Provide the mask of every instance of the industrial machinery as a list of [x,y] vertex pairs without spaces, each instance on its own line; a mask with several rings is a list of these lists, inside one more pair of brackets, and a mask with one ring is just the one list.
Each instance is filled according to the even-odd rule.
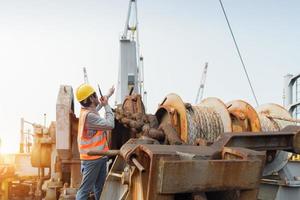
[[[161,200],[198,199],[202,200],[231,199],[249,200],[254,199],[286,199],[285,193],[290,192],[289,199],[299,199],[299,176],[297,166],[289,162],[292,153],[300,153],[300,127],[296,126],[289,112],[281,106],[274,104],[267,104],[254,108],[246,102],[241,100],[236,100],[225,103],[217,98],[207,98],[194,105],[184,102],[177,94],[168,94],[159,105],[155,114],[146,113],[143,73],[143,58],[140,53],[136,0],[130,0],[127,18],[123,34],[120,40],[120,63],[115,114],[115,128],[109,135],[110,152],[88,152],[92,155],[105,155],[111,157],[114,161],[109,171],[102,194],[101,200],[121,199],[126,200]],[[35,199],[56,200],[74,199],[81,180],[79,153],[77,145],[77,138],[78,120],[74,111],[74,98],[72,86],[62,85],[59,90],[56,105],[56,120],[47,128],[43,126],[35,126],[33,143],[31,147],[31,165],[38,169],[38,177],[31,183],[30,197]],[[276,185],[275,192],[270,192],[270,184]],[[86,70],[84,68],[85,82],[88,82]],[[20,148],[24,149],[24,136]],[[290,186],[294,187],[292,192]]]
[[[287,111],[281,106],[274,104],[268,104],[260,106],[256,110],[246,102],[239,100],[225,104],[217,98],[206,98],[199,104],[194,106],[183,102],[177,94],[170,94],[161,103],[155,115],[156,120],[150,115],[143,113],[143,106],[138,98],[134,96],[135,101],[129,102],[131,98],[127,98],[124,106],[120,110],[116,110],[116,119],[129,131],[131,136],[136,136],[140,139],[130,140],[122,146],[120,151],[114,151],[103,154],[103,152],[89,152],[94,155],[118,155],[107,179],[101,199],[148,199],[191,199],[195,198],[210,199],[228,199],[228,195],[235,195],[231,199],[256,199],[260,181],[261,176],[267,177],[262,181],[268,181],[268,175],[276,176],[277,181],[286,182],[291,168],[287,165],[290,154],[282,150],[298,152],[289,147],[282,146],[289,139],[284,136],[280,139],[281,135],[291,131],[297,135],[300,127],[286,128],[293,121]],[[250,161],[244,155],[243,150],[256,154],[249,157],[261,157],[261,163],[256,166],[247,166],[242,164],[235,169],[236,160]],[[274,199],[262,189],[259,194],[260,199]],[[291,195],[288,199],[296,199],[299,197]],[[255,185],[242,187],[243,184],[254,184]],[[295,138],[289,141],[290,144],[296,142]],[[222,163],[230,163],[227,168]],[[215,163],[221,164],[219,169]],[[256,177],[256,182],[250,179]],[[242,169],[243,175],[238,171]],[[232,143],[234,149],[230,148]]]
[[[37,199],[42,199],[42,192],[41,188],[43,181],[49,179],[49,175],[45,175],[45,173],[49,174],[50,163],[51,147],[53,141],[49,140],[50,136],[50,132],[53,133],[53,128],[52,124],[49,129],[44,126],[32,123],[21,118],[20,145],[20,153],[12,154],[7,154],[1,155],[0,164],[1,171],[0,176],[0,185],[2,185],[2,189],[3,193],[0,195],[0,199],[7,200],[17,200],[22,199],[26,200]],[[33,133],[31,133],[29,128],[26,132],[24,129],[26,123],[33,127]]]
[[[274,199],[268,187],[276,180],[276,184],[283,188],[287,186],[294,186],[293,194],[290,192],[289,199],[297,199],[299,190],[297,186],[299,174],[295,174],[295,165],[291,165],[289,152],[299,153],[299,127],[290,127],[295,123],[288,111],[276,104],[266,104],[255,109],[245,101],[237,100],[226,103],[217,98],[207,98],[195,105],[185,103],[177,94],[169,94],[161,102],[155,114],[147,114],[140,94],[130,92],[131,95],[125,97],[123,104],[115,108],[115,128],[110,135],[110,145],[112,150],[105,153],[109,156],[116,157],[107,177],[103,192],[102,199],[209,199],[257,199]],[[51,123],[50,127],[35,126],[34,133],[35,138],[31,150],[31,164],[38,169],[38,175],[35,180],[24,184],[30,185],[31,189],[26,192],[36,199],[52,200],[57,199],[74,199],[81,180],[80,163],[77,146],[77,133],[78,119],[74,112],[74,99],[72,86],[62,85],[59,91],[56,104],[56,122]],[[103,152],[89,152],[93,154],[103,154]]]
[[[77,144],[77,128],[78,120],[74,113],[74,103],[72,87],[68,86],[61,86],[58,96],[56,106],[56,122],[52,122],[49,127],[28,122],[22,119],[21,122],[21,133],[20,150],[27,150],[29,146],[30,152],[16,155],[22,156],[13,162],[16,169],[13,175],[3,183],[6,188],[4,191],[8,192],[10,195],[7,194],[3,195],[3,199],[17,200],[21,199],[36,200],[47,199],[45,200],[68,199],[75,199],[76,191],[80,184],[81,179],[79,154]],[[24,142],[25,134],[23,130],[24,122],[32,125],[34,130],[32,134],[33,138],[33,144]],[[34,176],[32,176],[32,171],[28,171],[29,167],[34,170]],[[22,172],[22,176],[18,176],[20,171]],[[30,174],[25,176],[24,173]]]
[[43,190],[45,194],[45,198],[46,200],[62,198],[60,199],[75,199],[76,192],[81,182],[80,165],[79,155],[77,143],[77,132],[78,120],[74,113],[74,100],[72,87],[64,85],[60,87],[59,93],[57,98],[56,107],[56,121],[54,125],[54,132],[55,134],[50,137],[54,143],[52,143],[51,164],[51,178],[43,184]]
[[15,169],[13,165],[5,164],[4,165],[1,161],[0,163],[0,200],[5,200],[9,195],[8,185],[10,180],[15,176]]
[[[284,156],[277,153],[277,158],[281,158],[271,164],[272,169],[276,168],[273,173],[278,172],[279,179],[268,173],[268,176],[264,177],[261,184],[260,197],[263,199],[298,199],[300,194],[300,186],[299,182],[300,170],[300,154],[289,154]],[[299,84],[299,80],[300,75],[294,75],[289,74],[284,77],[284,101],[283,103],[290,115],[285,114],[284,116],[274,113],[272,114],[275,115],[274,119],[285,120],[291,116],[293,116],[295,119],[288,121],[299,124],[299,108],[300,104],[299,99],[300,95]],[[270,167],[266,168],[270,173]]]
[[[196,105],[184,103],[178,95],[174,94],[167,95],[159,106],[155,114],[146,114],[141,95],[133,93],[126,97],[122,105],[115,109],[116,119],[116,127],[110,135],[110,145],[112,150],[105,153],[111,156],[117,156],[109,172],[103,192],[102,199],[218,199],[253,199],[257,198],[261,177],[265,176],[263,180],[267,181],[268,176],[273,176],[284,182],[281,171],[289,172],[285,167],[290,154],[284,151],[299,153],[299,127],[292,127],[287,125],[294,124],[286,120],[292,119],[289,114],[283,107],[273,104],[268,104],[255,109],[247,103],[241,100],[231,101],[226,104],[216,98],[206,98]],[[32,165],[39,169],[39,175],[34,186],[32,195],[37,199],[74,199],[81,180],[80,163],[77,146],[77,128],[78,120],[74,112],[74,100],[72,87],[62,85],[57,98],[56,109],[56,122],[46,129],[42,127],[35,129],[35,139],[32,149]],[[89,152],[93,154],[103,154],[103,152]]]
[[[294,152],[298,152],[297,147],[290,146],[299,136],[299,128],[294,132],[288,132],[296,127],[289,127],[280,132],[255,133],[255,134],[247,132],[222,134],[219,140],[208,146],[168,145],[161,145],[152,140],[141,139],[139,140],[130,140],[123,146],[119,152],[115,152],[118,156],[111,170],[107,179],[101,200],[108,199],[137,199],[141,200],[146,199],[220,199],[256,199],[257,197],[261,174],[263,169],[266,157],[264,152],[260,152],[266,150],[271,151],[280,149]],[[98,152],[90,152],[94,155]]]

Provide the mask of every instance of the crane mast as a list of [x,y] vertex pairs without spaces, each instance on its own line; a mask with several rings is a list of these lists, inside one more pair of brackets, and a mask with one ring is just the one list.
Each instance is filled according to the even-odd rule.
[[201,101],[203,97],[204,90],[206,78],[208,66],[208,64],[206,61],[205,65],[202,75],[200,84],[197,94],[195,102],[195,104],[199,103],[199,101]]
[[88,84],[89,83],[88,78],[87,72],[85,67],[83,67],[84,79],[84,83]]
[[133,88],[134,93],[142,95],[143,100],[145,97],[146,93],[144,89],[144,81],[143,58],[140,53],[139,32],[138,13],[137,4],[137,0],[130,0],[128,8],[127,16],[123,32],[120,39],[120,63],[119,68],[118,81],[116,95],[116,104],[121,104],[129,93],[129,91]]

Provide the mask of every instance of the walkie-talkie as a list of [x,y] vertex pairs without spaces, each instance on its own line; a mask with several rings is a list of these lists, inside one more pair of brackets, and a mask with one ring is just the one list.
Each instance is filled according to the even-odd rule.
[[98,85],[98,89],[101,97],[103,97],[99,84]]

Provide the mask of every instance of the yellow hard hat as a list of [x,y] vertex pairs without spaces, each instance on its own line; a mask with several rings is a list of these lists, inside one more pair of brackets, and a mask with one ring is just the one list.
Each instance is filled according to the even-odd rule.
[[76,97],[79,102],[80,102],[86,99],[95,92],[94,88],[90,85],[85,83],[85,84],[80,85],[77,89],[76,93]]

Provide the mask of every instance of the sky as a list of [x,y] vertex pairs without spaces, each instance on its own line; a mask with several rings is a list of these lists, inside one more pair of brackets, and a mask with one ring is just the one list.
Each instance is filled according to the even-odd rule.
[[[2,152],[17,152],[20,132],[20,118],[24,117],[27,121],[43,124],[43,114],[47,113],[47,124],[55,120],[55,107],[59,86],[63,84],[70,85],[75,89],[84,81],[82,67],[87,68],[90,83],[95,86],[99,82],[103,90],[107,90],[112,85],[117,83],[119,56],[119,38],[126,20],[128,4],[128,0],[91,0],[87,1],[73,0],[12,0],[8,1],[0,0],[0,67],[1,71],[0,86],[1,95],[0,102],[0,137],[2,141]],[[251,93],[218,0],[191,0],[187,1],[177,0],[138,0],[141,52],[144,57],[145,78],[145,87],[148,93],[147,104],[148,112],[154,113],[160,103],[168,93],[177,93],[186,102],[194,103],[205,62],[209,62],[204,97],[217,97],[226,102],[237,99],[242,99],[255,106],[255,102]],[[288,73],[295,74],[300,73],[300,25],[300,1],[296,0],[277,1],[273,0],[250,0],[246,1],[222,0],[238,43],[258,100],[260,104],[272,102],[282,104],[283,88],[283,76]],[[79,111],[79,106],[76,101],[76,115]],[[109,102],[113,104],[115,96]]]

